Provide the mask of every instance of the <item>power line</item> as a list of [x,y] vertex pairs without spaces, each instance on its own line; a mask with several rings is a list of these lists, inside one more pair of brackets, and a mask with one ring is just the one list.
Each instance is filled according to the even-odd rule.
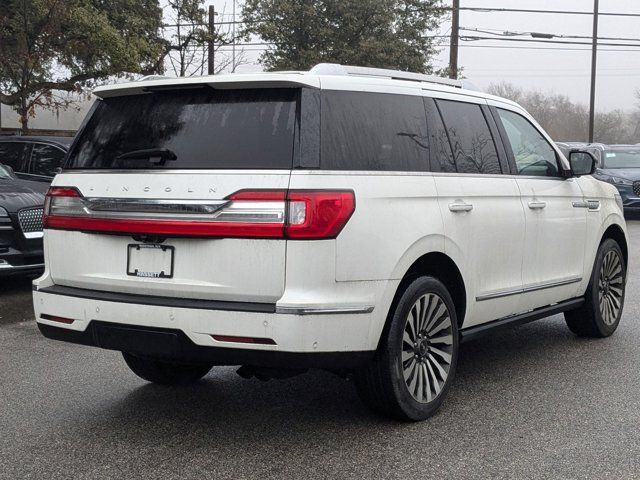
[[[486,29],[474,28],[460,27],[461,30],[468,31],[472,31],[500,37],[519,36],[530,35],[535,38],[549,38],[547,39],[556,38],[579,39],[587,39],[591,40],[593,36],[556,34],[535,32],[502,31],[497,29],[484,28]],[[621,41],[640,42],[640,38],[616,37],[598,37],[597,40]]]
[[[531,38],[533,39],[515,38],[496,38],[476,36],[461,36],[460,39],[464,41],[497,41],[520,42],[528,42],[553,44],[568,45],[591,45],[591,42],[567,41],[554,40]],[[603,46],[610,46],[633,47],[640,47],[640,44],[634,43],[603,43],[605,42],[597,44]]]
[[[584,15],[593,16],[593,11],[579,11],[557,10],[524,9],[510,8],[494,8],[472,7],[461,7],[460,10],[473,11],[479,13],[503,12],[520,13],[530,13],[553,14]],[[634,17],[640,17],[640,13],[603,12],[599,12],[600,16]],[[451,10],[451,8],[444,8],[447,10]]]

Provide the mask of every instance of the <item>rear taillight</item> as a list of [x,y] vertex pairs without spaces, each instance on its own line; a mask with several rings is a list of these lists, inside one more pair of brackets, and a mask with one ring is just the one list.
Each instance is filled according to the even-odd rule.
[[44,224],[47,229],[73,230],[77,231],[168,236],[231,238],[256,238],[323,239],[336,238],[355,210],[355,197],[353,191],[343,190],[242,190],[231,195],[224,200],[208,202],[132,199],[84,198],[76,188],[52,187],[48,192],[45,204]]

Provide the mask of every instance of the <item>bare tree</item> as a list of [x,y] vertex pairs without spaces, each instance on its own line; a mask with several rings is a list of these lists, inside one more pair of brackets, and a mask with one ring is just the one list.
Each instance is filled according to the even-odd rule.
[[[245,52],[241,49],[233,56],[228,54],[226,48],[239,40],[238,36],[234,37],[232,28],[225,24],[218,24],[213,32],[209,32],[208,21],[208,13],[204,6],[204,0],[168,0],[165,17],[168,22],[163,27],[163,36],[166,41],[166,46],[162,61],[165,70],[170,69],[174,75],[182,77],[205,74],[208,54],[208,42],[212,39],[215,46],[217,62],[213,73],[218,73],[229,70],[233,71],[240,65],[247,63]],[[224,19],[225,15],[224,9],[219,15]]]

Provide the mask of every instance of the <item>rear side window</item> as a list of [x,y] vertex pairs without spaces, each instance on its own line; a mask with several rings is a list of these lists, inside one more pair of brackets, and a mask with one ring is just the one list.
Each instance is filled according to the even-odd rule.
[[52,177],[56,175],[58,167],[59,169],[65,156],[65,152],[58,148],[50,145],[40,144],[34,144],[31,155],[30,168],[30,173],[36,175]]
[[457,171],[463,173],[500,174],[502,173],[495,144],[485,117],[480,106],[476,104],[444,100],[436,100],[437,104],[442,116],[448,135],[453,152]]
[[[139,169],[149,168],[180,169],[292,169],[298,89],[267,89],[217,90],[204,87],[191,90],[176,90],[102,99],[82,132],[70,154],[66,167],[85,169]],[[169,150],[177,158],[160,160],[125,154],[141,150]],[[122,155],[130,157],[118,159]]]
[[456,167],[448,137],[448,135],[439,112],[433,99],[425,97],[424,101],[427,114],[429,129],[429,134],[431,146],[431,167],[435,170],[448,173],[452,172],[456,172]]
[[25,143],[15,142],[0,142],[0,164],[9,165],[14,171],[21,171],[22,167],[23,152],[26,145]]
[[321,117],[321,168],[328,170],[412,171],[428,171],[429,151],[426,117],[423,103],[421,97],[391,94],[381,94],[361,92],[325,91],[322,96]]

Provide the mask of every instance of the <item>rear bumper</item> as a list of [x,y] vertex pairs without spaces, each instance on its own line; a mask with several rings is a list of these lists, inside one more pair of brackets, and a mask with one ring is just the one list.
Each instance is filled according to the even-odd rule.
[[255,350],[232,348],[224,348],[196,345],[181,330],[159,328],[91,321],[84,331],[79,331],[38,323],[41,333],[48,338],[73,343],[133,353],[140,355],[189,363],[211,363],[215,365],[246,365],[276,368],[312,368],[345,369],[362,367],[372,359],[373,352],[362,351],[358,352],[331,352],[307,353]]
[[[34,290],[34,308],[39,327],[44,335],[54,339],[111,349],[185,361],[206,361],[221,365],[246,365],[300,368],[352,368],[365,364],[373,354],[371,334],[372,311],[357,312],[351,311],[312,314],[308,311],[301,313],[280,313],[273,304],[253,304],[159,297],[101,292],[68,287],[52,286]],[[272,344],[235,342],[228,337],[243,337],[270,340]],[[70,325],[51,320],[51,316],[74,320]]]

